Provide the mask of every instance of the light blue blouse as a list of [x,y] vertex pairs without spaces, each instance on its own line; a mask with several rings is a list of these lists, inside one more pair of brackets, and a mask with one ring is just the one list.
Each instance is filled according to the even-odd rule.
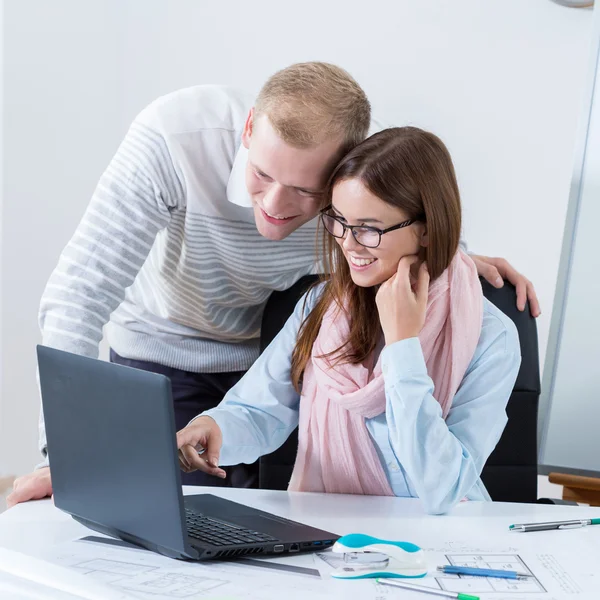
[[[507,421],[506,406],[520,367],[520,349],[517,331],[512,321],[484,298],[482,331],[476,351],[445,420],[434,396],[434,384],[428,374],[418,338],[405,339],[385,347],[381,355],[386,394],[386,412],[365,422],[395,495],[420,498],[427,513],[444,514],[465,497],[471,500],[490,500],[480,476],[483,466],[499,440]],[[245,375],[216,408],[203,413],[216,421],[224,435],[219,465],[224,466],[251,462],[279,448],[298,424],[300,398],[290,380],[291,357],[301,322],[316,303],[320,288],[310,291],[305,307],[305,297],[301,299],[283,329]]]

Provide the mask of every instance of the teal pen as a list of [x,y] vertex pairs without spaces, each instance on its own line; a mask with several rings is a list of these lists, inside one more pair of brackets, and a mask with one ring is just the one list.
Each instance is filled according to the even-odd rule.
[[480,600],[479,596],[476,596],[460,593],[444,591],[402,582],[395,579],[385,579],[379,578],[375,581],[380,584],[413,591],[445,598],[450,598],[456,600]]
[[501,578],[517,580],[524,580],[533,576],[532,575],[519,573],[512,570],[501,570],[485,568],[468,567],[455,565],[446,565],[442,566],[438,566],[437,570],[447,574],[486,577]]
[[518,524],[510,525],[508,530],[518,532],[529,532],[555,530],[572,529],[594,525],[600,525],[600,518],[592,518],[594,519],[575,520],[565,521]]

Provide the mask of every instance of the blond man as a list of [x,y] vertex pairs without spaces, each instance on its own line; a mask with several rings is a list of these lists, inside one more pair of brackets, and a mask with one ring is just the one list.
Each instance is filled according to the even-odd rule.
[[[165,374],[171,379],[177,430],[182,428],[196,415],[215,406],[257,358],[262,309],[272,291],[286,289],[301,277],[319,271],[315,261],[315,220],[329,174],[343,154],[367,136],[370,126],[370,105],[362,88],[341,68],[323,62],[292,65],[269,78],[256,100],[230,88],[204,85],[181,90],[157,99],[138,115],[98,185],[86,213],[51,276],[41,302],[40,324],[45,345],[96,358],[105,325],[112,361]],[[8,505],[52,494],[43,418],[40,422],[40,448],[46,460],[35,472],[17,480]],[[528,295],[535,315],[539,310],[532,285],[501,259],[475,257],[479,272],[495,284],[503,276],[518,286],[521,309]],[[222,485],[249,486],[256,484],[255,466],[241,465],[229,468]],[[184,484],[215,485],[219,480],[199,472],[183,475]]]

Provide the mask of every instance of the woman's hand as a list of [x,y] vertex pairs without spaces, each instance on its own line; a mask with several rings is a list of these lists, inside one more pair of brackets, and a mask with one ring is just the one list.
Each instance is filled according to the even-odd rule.
[[211,417],[205,416],[195,420],[189,425],[177,433],[177,444],[179,451],[179,461],[181,469],[187,473],[199,470],[205,473],[223,478],[227,477],[225,471],[218,467],[220,451],[222,444],[222,434],[218,425]]
[[411,283],[411,267],[420,259],[415,255],[403,257],[399,263],[397,271],[390,279],[383,283],[377,293],[376,300],[386,345],[405,339],[418,336],[424,325],[428,296],[429,276],[425,261],[420,265],[414,287]]

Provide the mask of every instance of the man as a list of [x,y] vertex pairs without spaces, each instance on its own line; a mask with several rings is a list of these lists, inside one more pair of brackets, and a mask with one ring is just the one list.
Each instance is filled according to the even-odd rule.
[[[258,356],[258,340],[262,310],[272,290],[284,290],[305,274],[319,272],[315,260],[315,221],[329,174],[342,156],[367,136],[370,124],[370,106],[365,93],[346,71],[325,63],[304,63],[290,66],[269,78],[255,102],[236,91],[218,86],[199,86],[178,91],[153,102],[135,120],[98,185],[88,209],[49,280],[41,302],[40,315],[43,344],[95,358],[105,325],[112,361],[165,374],[171,378],[177,429],[182,429],[194,416],[218,403]],[[528,296],[535,316],[540,312],[532,285],[503,260],[473,256],[480,274],[499,287],[505,277],[518,287],[518,306],[523,309]],[[8,505],[52,494],[50,471],[46,462],[32,473],[16,480]],[[230,467],[223,485],[246,486],[256,484],[255,466]],[[199,472],[182,476],[183,483],[216,485],[218,481]],[[47,462],[44,423],[40,418],[40,448]]]

